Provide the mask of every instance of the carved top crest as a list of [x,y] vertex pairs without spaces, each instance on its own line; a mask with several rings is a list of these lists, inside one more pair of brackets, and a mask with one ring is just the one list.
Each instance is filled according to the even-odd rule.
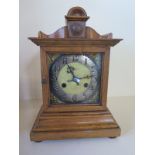
[[[109,44],[111,46],[116,44],[123,39],[112,39],[112,33],[101,35],[94,30],[93,28],[86,26],[86,22],[89,18],[89,17],[84,9],[80,7],[74,7],[70,9],[65,17],[67,25],[59,29],[55,32],[51,34],[48,35],[40,31],[38,33],[38,37],[39,38],[32,37],[28,39],[32,40],[35,43],[37,41],[37,46],[39,41],[43,42],[40,39],[47,39],[45,40],[49,39],[52,41],[51,39],[69,39],[71,40],[75,38],[76,39],[97,40],[102,41],[103,39],[103,43]],[[111,41],[111,45],[110,43]]]

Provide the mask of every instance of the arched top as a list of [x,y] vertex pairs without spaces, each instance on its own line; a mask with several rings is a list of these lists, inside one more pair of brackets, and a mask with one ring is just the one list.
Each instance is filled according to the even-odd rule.
[[112,34],[112,33],[101,35],[94,30],[93,28],[86,26],[86,22],[89,18],[89,16],[87,16],[86,11],[81,7],[72,7],[68,12],[66,16],[65,16],[67,25],[59,29],[55,32],[49,35],[39,31],[38,36],[39,37],[30,37],[29,39],[33,41],[36,44],[40,46],[82,46],[103,46],[101,47],[109,46],[113,46],[117,44],[118,42],[122,40],[123,39],[113,39]]
[[85,16],[86,18],[87,15],[85,10],[81,7],[73,7],[68,11],[67,15],[68,17],[71,16]]
[[[65,27],[62,27],[53,33],[48,35],[49,34],[42,33],[44,32],[39,31],[38,36],[38,38],[69,38],[68,35],[68,31],[67,26],[63,26]],[[108,34],[101,35],[94,30],[93,28],[86,26],[86,34],[85,38],[88,39],[112,39],[112,33],[108,33]]]

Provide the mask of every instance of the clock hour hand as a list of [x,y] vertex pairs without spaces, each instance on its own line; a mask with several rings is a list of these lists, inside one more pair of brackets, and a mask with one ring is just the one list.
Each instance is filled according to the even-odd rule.
[[73,70],[75,68],[73,68],[67,64],[69,71],[67,69],[67,72],[72,74],[73,78],[75,77]]
[[73,70],[75,69],[67,64],[69,71],[68,73],[71,73],[73,77],[72,76],[72,80],[68,80],[68,82],[74,82],[78,85],[79,85],[80,79],[75,76]]

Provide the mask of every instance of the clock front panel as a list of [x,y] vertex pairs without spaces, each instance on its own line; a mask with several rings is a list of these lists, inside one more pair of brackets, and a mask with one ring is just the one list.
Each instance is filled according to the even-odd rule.
[[49,77],[50,97],[50,102],[48,102],[52,105],[57,104],[99,104],[100,102],[100,87],[101,83],[102,61],[102,55],[103,54],[100,53],[96,54],[81,54],[83,55],[77,54],[48,54]]

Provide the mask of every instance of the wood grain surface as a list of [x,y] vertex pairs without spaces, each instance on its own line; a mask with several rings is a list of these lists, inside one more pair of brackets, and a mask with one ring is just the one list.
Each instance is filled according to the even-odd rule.
[[[34,43],[40,47],[41,67],[42,84],[43,104],[37,117],[30,134],[30,139],[33,141],[38,141],[54,139],[76,138],[80,138],[101,137],[115,137],[120,135],[120,129],[117,123],[110,112],[107,108],[107,101],[108,79],[109,70],[110,52],[110,47],[114,46],[123,39],[112,39],[112,33],[103,35],[99,35],[93,28],[87,27],[85,23],[89,18],[84,10],[79,7],[72,8],[66,17],[67,25],[59,29],[55,33],[47,35],[39,30],[38,37],[30,37],[29,39]],[[75,104],[49,105],[50,92],[49,85],[49,74],[47,60],[48,53],[53,54],[57,53],[64,54],[69,54],[71,53],[76,54],[103,53],[101,84],[100,96],[101,100],[99,105],[93,104]],[[75,28],[71,26],[74,24]],[[80,23],[82,25],[77,25]],[[76,14],[76,16],[73,15]]]

